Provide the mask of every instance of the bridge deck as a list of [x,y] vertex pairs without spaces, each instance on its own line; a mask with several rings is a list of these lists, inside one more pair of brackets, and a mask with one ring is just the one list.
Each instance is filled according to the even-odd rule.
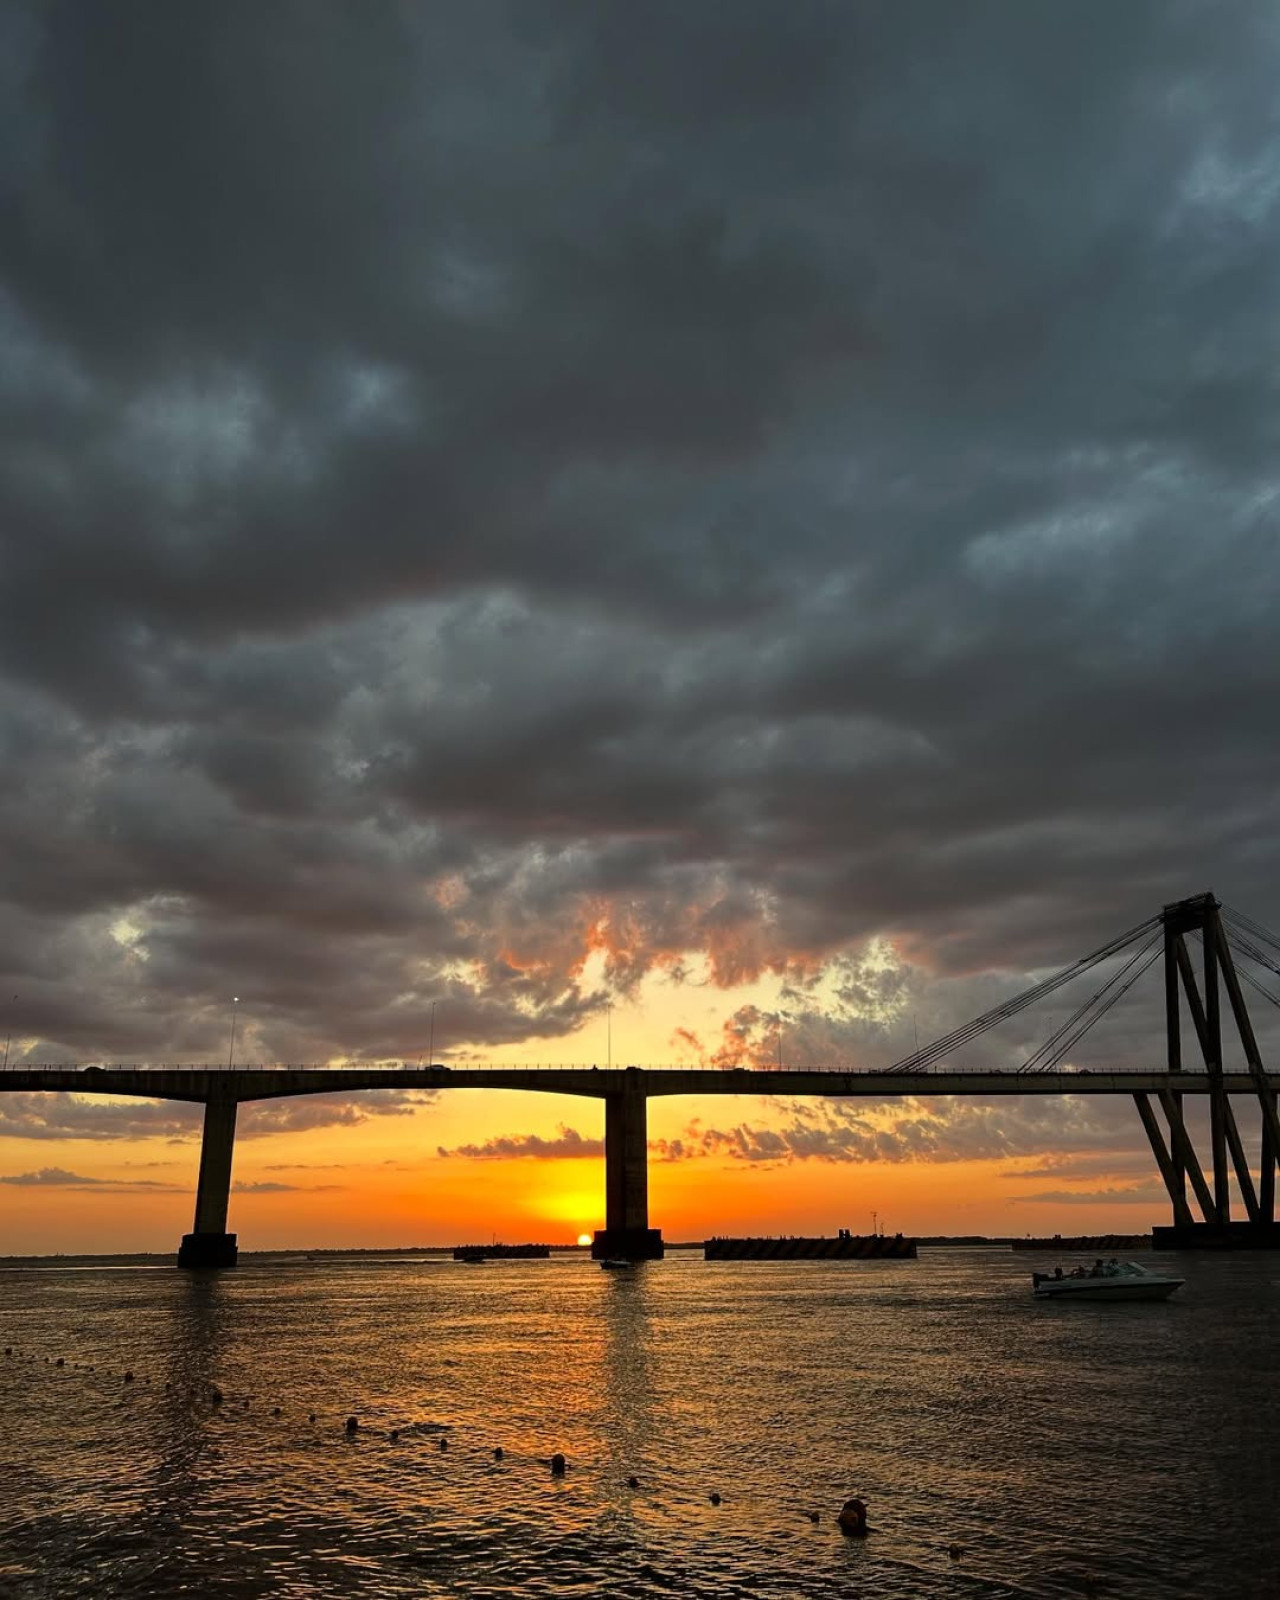
[[[54,1066],[11,1068],[0,1074],[0,1091],[58,1091],[201,1102],[215,1089],[240,1101],[382,1089],[509,1089],[602,1098],[628,1088],[645,1096],[750,1094],[882,1098],[917,1096],[1129,1095],[1164,1090],[1205,1094],[1213,1081],[1205,1071],[1130,1070],[1023,1073],[1004,1071],[871,1072],[866,1071],[684,1068],[636,1069],[485,1067],[274,1067],[229,1069],[209,1067],[95,1067]],[[1256,1095],[1258,1085],[1250,1073],[1226,1073],[1221,1081],[1229,1094]],[[1280,1089],[1280,1078],[1271,1076],[1271,1087]]]

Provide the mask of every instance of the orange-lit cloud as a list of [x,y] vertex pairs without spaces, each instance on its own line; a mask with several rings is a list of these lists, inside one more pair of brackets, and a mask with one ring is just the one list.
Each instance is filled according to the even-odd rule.
[[487,1160],[501,1159],[571,1160],[604,1157],[604,1142],[602,1138],[586,1138],[573,1128],[561,1124],[555,1137],[548,1138],[535,1134],[513,1135],[492,1137],[479,1144],[464,1144],[451,1149],[441,1146],[436,1150],[439,1156],[445,1158],[453,1156]]
[[62,1168],[48,1167],[24,1173],[0,1175],[0,1183],[16,1187],[47,1189],[52,1188],[77,1189],[95,1188],[121,1191],[132,1190],[162,1190],[184,1192],[184,1186],[166,1183],[158,1180],[100,1177],[79,1174]]

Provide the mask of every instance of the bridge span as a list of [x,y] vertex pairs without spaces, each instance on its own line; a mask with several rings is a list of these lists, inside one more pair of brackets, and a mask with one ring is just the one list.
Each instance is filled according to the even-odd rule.
[[[503,1089],[591,1098],[605,1101],[606,1226],[596,1238],[596,1255],[650,1258],[662,1253],[661,1232],[649,1226],[647,1168],[647,1103],[650,1098],[680,1095],[755,1095],[875,1099],[929,1096],[973,1097],[1091,1095],[1131,1097],[1159,1140],[1151,1098],[1182,1128],[1177,1105],[1186,1093],[1212,1093],[1218,1081],[1206,1072],[1154,1069],[1103,1071],[892,1070],[880,1071],[729,1068],[433,1067],[93,1067],[58,1066],[22,1067],[0,1074],[0,1091],[57,1091],[165,1099],[205,1105],[194,1226],[181,1243],[179,1265],[222,1268],[236,1263],[237,1236],[227,1231],[237,1111],[242,1103],[322,1093],[354,1093],[384,1089]],[[1249,1073],[1226,1073],[1220,1080],[1227,1095],[1253,1095],[1258,1087]],[[1187,1165],[1194,1186],[1208,1197],[1208,1186],[1197,1164]],[[1163,1174],[1172,1158],[1153,1144]],[[1273,1098],[1280,1081],[1268,1081]]]
[[[508,1089],[598,1098],[605,1103],[606,1227],[595,1236],[594,1254],[645,1259],[662,1255],[661,1231],[650,1227],[647,1176],[647,1101],[665,1095],[743,1095],[888,1099],[896,1097],[1090,1095],[1132,1098],[1171,1202],[1173,1243],[1224,1242],[1231,1236],[1232,1176],[1253,1242],[1276,1243],[1275,1183],[1280,1137],[1277,1102],[1280,1080],[1264,1071],[1217,900],[1204,894],[1173,904],[1135,929],[886,1070],[817,1069],[351,1065],[242,1067],[18,1065],[0,1073],[0,1092],[43,1091],[146,1097],[205,1105],[194,1227],[181,1243],[179,1266],[226,1267],[237,1261],[237,1239],[227,1228],[237,1112],[240,1103],[311,1094],[399,1089]],[[1063,1060],[1089,1027],[1163,953],[1165,977],[1166,1061],[1159,1067],[1092,1071],[1064,1068]],[[948,1061],[952,1052],[1070,979],[1137,946],[1136,950],[1019,1071],[958,1070]],[[1182,1104],[1187,1094],[1204,1094],[1209,1101],[1212,1156],[1207,1178],[1186,1126]],[[1255,1099],[1261,1114],[1261,1162],[1256,1184],[1232,1109],[1232,1097]],[[1239,1034],[1246,1070],[1224,1071],[1218,981],[1222,981]],[[1190,1015],[1202,1062],[1188,1069],[1182,1059],[1182,996]],[[1199,984],[1184,939],[1190,931],[1204,944],[1204,974]],[[1204,1220],[1196,1223],[1188,1197],[1188,1183]]]

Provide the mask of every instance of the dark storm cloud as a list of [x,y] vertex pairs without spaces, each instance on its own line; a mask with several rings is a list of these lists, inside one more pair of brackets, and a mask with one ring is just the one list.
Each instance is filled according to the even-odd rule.
[[0,977],[20,1055],[217,1059],[231,995],[243,994],[246,1058],[418,1058],[432,1032],[449,1051],[572,1034],[605,1003],[582,974],[584,952],[603,950],[616,988],[701,951],[717,984],[785,971],[812,1051],[888,1047],[883,1018],[861,1027],[803,985],[878,934],[898,939],[923,976],[905,997],[927,1013],[926,977],[1011,992],[1028,967],[1065,961],[1174,896],[1210,885],[1276,921],[1277,693],[1280,154],[1273,109],[1280,27],[1266,4],[830,4],[476,5],[434,8],[16,4],[0,25],[0,838]]

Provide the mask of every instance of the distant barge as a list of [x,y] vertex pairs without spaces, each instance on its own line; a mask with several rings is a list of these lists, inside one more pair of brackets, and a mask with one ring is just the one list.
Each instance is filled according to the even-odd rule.
[[524,1244],[518,1245],[492,1244],[487,1246],[481,1245],[469,1245],[456,1247],[453,1252],[454,1261],[476,1263],[493,1260],[545,1259],[550,1257],[550,1246],[545,1244]]
[[1010,1242],[1013,1251],[1078,1251],[1100,1256],[1109,1256],[1136,1250],[1151,1249],[1153,1240],[1150,1234],[1110,1234],[1095,1236],[1061,1236],[1015,1239]]
[[709,1261],[742,1260],[917,1259],[917,1242],[898,1234],[892,1237],[884,1235],[856,1236],[842,1230],[838,1237],[728,1238],[712,1238],[704,1243],[704,1258]]

